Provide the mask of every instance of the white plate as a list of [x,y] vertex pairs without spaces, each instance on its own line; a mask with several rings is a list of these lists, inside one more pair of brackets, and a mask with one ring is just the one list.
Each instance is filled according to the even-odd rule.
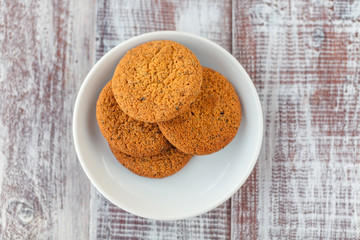
[[[76,100],[73,119],[73,132],[76,151],[80,162],[85,172],[93,184],[106,198],[119,207],[133,214],[151,219],[166,220],[182,219],[196,216],[211,210],[229,199],[243,184],[251,172],[257,160],[262,142],[263,132],[263,121],[261,105],[258,96],[251,80],[246,72],[236,59],[225,50],[216,44],[208,40],[192,34],[179,32],[166,31],[164,32],[155,32],[137,36],[118,45],[101,58],[88,74],[81,87]],[[96,102],[101,89],[112,76],[115,68],[119,61],[128,50],[140,44],[152,40],[173,40],[186,46],[195,53],[202,65],[209,67],[223,74],[233,85],[240,99],[242,107],[242,121],[237,135],[229,145],[217,153],[205,156],[196,156],[181,170],[172,176],[161,179],[153,179],[137,176],[126,169],[114,158],[105,140],[101,134],[96,119]]]

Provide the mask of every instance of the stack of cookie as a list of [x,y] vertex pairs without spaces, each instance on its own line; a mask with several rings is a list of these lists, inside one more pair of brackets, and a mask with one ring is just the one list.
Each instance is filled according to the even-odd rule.
[[187,164],[193,155],[204,155],[213,153],[225,147],[235,136],[240,125],[241,117],[241,107],[237,94],[228,80],[219,73],[209,68],[201,66],[196,56],[187,48],[179,43],[164,40],[148,42],[130,50],[126,54],[120,61],[111,80],[106,85],[101,92],[98,99],[96,109],[96,115],[99,127],[116,159],[129,170],[139,175],[154,178],[162,178],[174,174]]

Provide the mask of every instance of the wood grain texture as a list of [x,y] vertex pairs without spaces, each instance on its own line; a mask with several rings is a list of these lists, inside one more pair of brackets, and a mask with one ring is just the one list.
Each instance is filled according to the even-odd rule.
[[[250,192],[238,194],[239,205],[244,206],[243,197],[245,195],[245,205],[251,207],[256,202],[257,231],[259,239],[360,239],[359,169],[360,165],[359,143],[359,61],[360,1],[251,1],[235,2],[233,53],[248,71],[255,83],[262,103],[265,120],[265,137],[256,172],[257,180],[250,182]],[[234,236],[241,233],[242,227],[238,227]],[[246,221],[248,227],[254,229],[250,221]],[[239,216],[247,215],[240,210]],[[239,224],[243,223],[240,216]]]
[[[360,0],[228,0],[120,1],[111,0],[85,1],[42,1],[8,0],[0,2],[0,239],[245,239],[360,239],[360,108],[359,84],[360,72]],[[76,95],[85,76],[94,62],[117,44],[136,35],[157,30],[177,30],[195,33],[218,43],[234,55],[249,73],[259,94],[263,109],[265,133],[259,160],[253,172],[242,188],[228,201],[214,210],[195,218],[178,221],[155,221],[141,218],[128,213],[111,204],[92,187],[78,163],[72,141],[72,113]]]
[[89,206],[90,184],[78,163],[72,142],[72,112],[77,90],[94,61],[95,28],[92,22],[96,19],[94,1],[82,1],[83,4],[69,1],[19,1],[4,1],[0,5],[0,150],[0,239],[87,239],[89,235]]
[[[96,44],[97,48],[96,56],[99,58],[112,48],[121,42],[137,35],[148,32],[162,30],[175,30],[192,32],[212,40],[231,51],[231,1],[212,1],[98,1],[97,38]],[[144,239],[229,239],[231,230],[230,214],[230,200],[211,212],[192,219],[177,221],[155,221],[141,218],[128,213],[115,206],[101,196],[93,189],[91,196],[91,216],[93,229],[90,235],[90,239],[121,239],[125,238]]]

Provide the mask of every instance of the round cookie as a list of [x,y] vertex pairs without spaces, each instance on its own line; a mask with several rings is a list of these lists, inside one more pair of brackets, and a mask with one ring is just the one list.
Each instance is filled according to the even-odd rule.
[[230,143],[235,136],[239,128],[241,120],[241,107],[239,99],[231,83],[223,76],[219,73],[209,68],[203,67],[203,80],[202,91],[195,103],[191,105],[190,110],[169,121],[159,123],[160,129],[165,136],[175,147],[184,152],[189,154],[202,155],[210,154],[220,150]]
[[114,147],[109,144],[111,150],[117,160],[125,167],[129,170],[138,175],[151,178],[163,178],[171,175],[177,172],[185,166],[189,161],[192,157],[192,155],[186,154],[179,151],[179,150],[172,146],[168,149],[157,155],[146,157],[134,157],[121,152],[120,150]]
[[128,115],[140,121],[149,122],[159,122],[169,120],[188,110],[191,103],[195,101],[200,91],[202,83],[202,68],[196,56],[186,47],[176,42],[164,40],[148,42],[129,50],[121,60],[115,70],[112,82],[113,93],[122,110]]
[[124,152],[133,156],[149,156],[158,154],[170,147],[169,142],[164,137],[156,123],[146,123],[138,121],[130,117],[123,112],[118,105],[113,95],[111,85],[111,81],[109,81],[100,93],[97,103],[96,110],[96,116],[99,127],[106,140],[117,148]]

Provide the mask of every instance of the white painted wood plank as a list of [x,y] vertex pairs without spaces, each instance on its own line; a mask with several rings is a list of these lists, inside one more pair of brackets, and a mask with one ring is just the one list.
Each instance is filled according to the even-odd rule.
[[[97,36],[97,59],[117,44],[134,36],[147,32],[162,30],[175,30],[192,32],[210,39],[218,43],[230,51],[231,47],[231,1],[213,1],[99,1],[98,5]],[[120,239],[124,238],[149,239],[228,239],[230,235],[230,200],[211,212],[192,219],[177,221],[155,221],[141,218],[125,212],[112,204],[101,196],[93,189],[91,193],[91,230],[90,239]]]
[[77,92],[86,74],[94,62],[95,21],[95,1],[48,1],[20,1],[3,1],[0,5],[0,161],[0,239],[87,239],[89,235],[89,208],[90,184],[78,163],[72,141],[72,112]]
[[242,229],[257,229],[257,239],[360,239],[360,204],[359,200],[360,188],[360,157],[359,146],[360,121],[358,117],[360,102],[359,91],[360,7],[360,1],[282,1],[270,0],[268,1],[239,1],[235,4],[233,53],[246,68],[254,81],[262,103],[265,120],[265,137],[256,172],[257,180],[250,183],[258,196],[252,196],[241,191],[232,201],[233,205],[252,207],[256,201],[257,222],[255,226],[253,221],[242,221],[249,213],[249,209],[235,208],[232,216],[239,218],[239,223],[232,226],[232,237],[237,238],[254,235]]

